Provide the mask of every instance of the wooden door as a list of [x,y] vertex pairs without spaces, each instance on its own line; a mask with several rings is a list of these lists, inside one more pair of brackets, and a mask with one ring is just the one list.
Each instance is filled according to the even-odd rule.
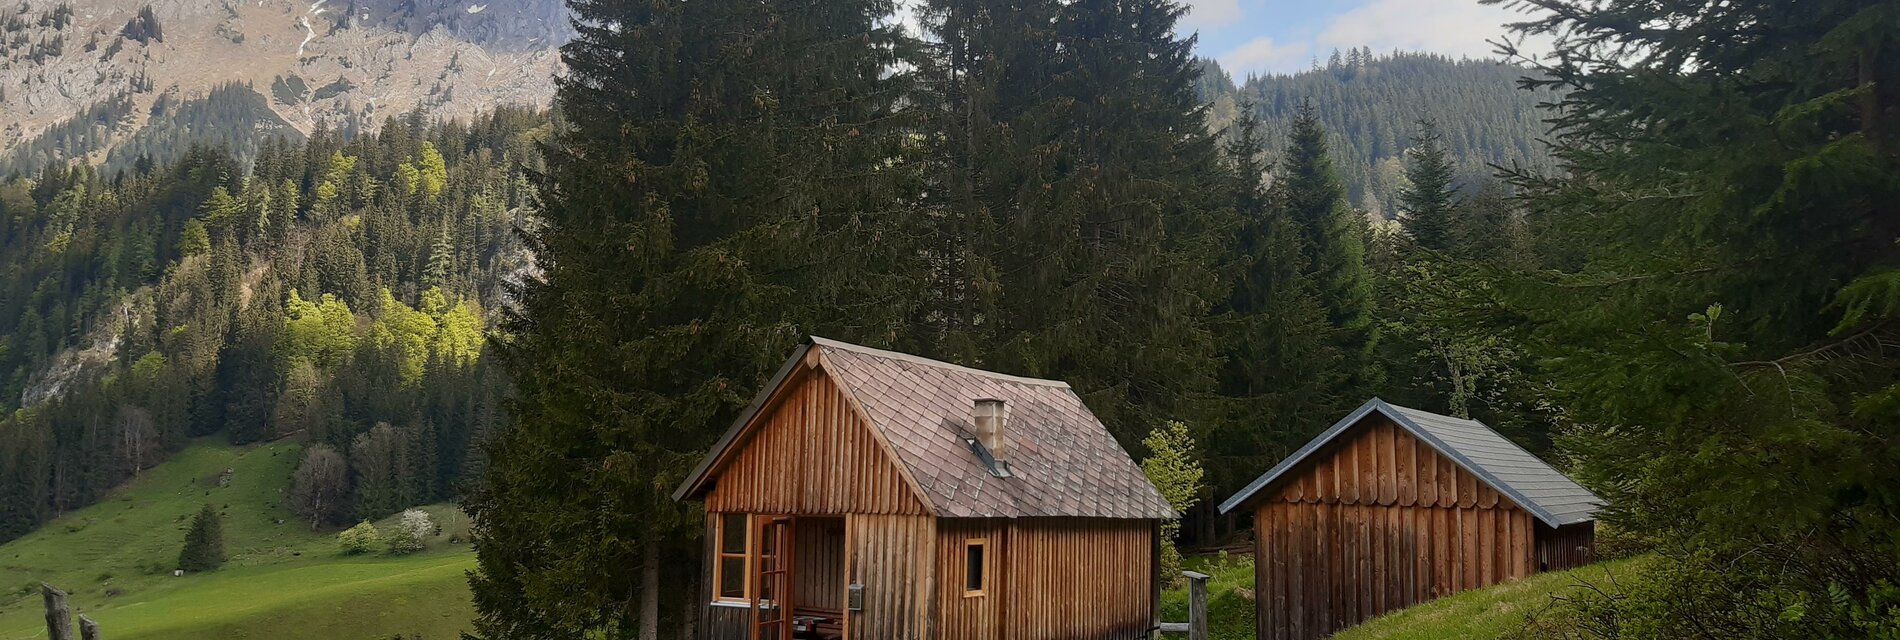
[[793,631],[791,618],[793,613],[794,520],[788,516],[761,518],[756,558],[753,564],[756,570],[753,583],[757,586],[753,601],[754,618],[756,626],[753,636],[756,640],[791,640]]

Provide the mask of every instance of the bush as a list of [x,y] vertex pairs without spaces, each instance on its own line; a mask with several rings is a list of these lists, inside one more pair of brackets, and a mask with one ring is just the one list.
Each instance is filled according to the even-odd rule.
[[371,523],[364,521],[338,534],[338,543],[344,555],[359,555],[373,551],[380,536],[378,531]]
[[[1184,513],[1197,502],[1204,487],[1201,482],[1204,472],[1195,443],[1186,425],[1177,421],[1170,421],[1152,432],[1142,443],[1152,454],[1140,464],[1144,474],[1177,513]],[[1174,542],[1180,530],[1179,518],[1163,522],[1161,526],[1161,577],[1167,587],[1176,588],[1184,584],[1181,574],[1182,558]]]
[[1577,639],[1592,640],[1669,640],[1692,637],[1714,637],[1738,640],[1775,640],[1793,638],[1890,638],[1899,636],[1881,634],[1900,630],[1900,598],[1886,600],[1877,586],[1866,600],[1858,600],[1847,588],[1830,588],[1830,597],[1819,598],[1779,582],[1779,566],[1703,553],[1679,553],[1662,556],[1636,573],[1596,583],[1581,583],[1564,596],[1555,598],[1555,606],[1535,616],[1513,640]]
[[433,521],[427,513],[419,509],[411,509],[402,512],[397,521],[385,535],[384,539],[388,552],[392,554],[406,554],[422,550],[427,537],[433,534],[435,527]]
[[1623,527],[1619,527],[1603,522],[1598,522],[1596,526],[1594,553],[1597,561],[1609,561],[1638,556],[1658,550],[1658,541],[1652,537],[1642,535]]

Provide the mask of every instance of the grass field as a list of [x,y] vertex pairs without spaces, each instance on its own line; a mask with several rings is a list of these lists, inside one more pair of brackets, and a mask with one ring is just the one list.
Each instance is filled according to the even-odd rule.
[[[1527,616],[1547,611],[1554,597],[1587,583],[1602,586],[1640,570],[1641,558],[1599,564],[1568,571],[1547,573],[1482,589],[1473,590],[1387,614],[1336,634],[1334,640],[1411,640],[1496,639],[1526,626]],[[1187,568],[1209,574],[1210,635],[1219,640],[1250,640],[1254,638],[1254,603],[1250,596],[1254,582],[1252,558],[1243,556],[1194,556],[1187,559]],[[1164,591],[1162,607],[1164,621],[1187,621],[1187,596],[1184,589]]]
[[[191,446],[94,505],[63,516],[31,534],[0,547],[0,640],[43,638],[45,633],[37,586],[43,580],[70,591],[74,608],[98,621],[108,637],[118,639],[225,638],[346,639],[420,635],[430,639],[455,637],[473,615],[463,573],[475,566],[473,553],[449,537],[467,538],[467,518],[447,505],[425,507],[443,527],[425,552],[402,557],[340,555],[332,534],[312,532],[284,507],[285,489],[300,450],[296,444],[278,443],[236,448],[207,441]],[[228,563],[219,570],[182,577],[171,576],[190,516],[207,503],[223,511]]]

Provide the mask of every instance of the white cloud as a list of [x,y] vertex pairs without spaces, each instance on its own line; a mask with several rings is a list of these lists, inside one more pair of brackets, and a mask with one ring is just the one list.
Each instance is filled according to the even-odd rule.
[[1369,46],[1379,53],[1395,49],[1428,51],[1453,56],[1482,57],[1492,55],[1494,47],[1486,41],[1506,34],[1505,23],[1524,19],[1523,15],[1501,7],[1480,5],[1476,0],[1372,0],[1336,17],[1318,35],[1316,45],[1324,49]]
[[1262,36],[1249,41],[1230,51],[1215,57],[1223,69],[1233,76],[1236,82],[1242,81],[1249,73],[1262,71],[1289,72],[1306,68],[1310,63],[1310,46],[1299,43],[1278,44],[1273,38]]
[[[1257,38],[1218,58],[1226,70],[1239,77],[1251,72],[1288,73],[1308,69],[1314,57],[1325,59],[1333,50],[1367,46],[1381,55],[1395,50],[1432,52],[1455,57],[1492,57],[1496,48],[1487,41],[1507,36],[1506,24],[1526,20],[1528,16],[1516,10],[1479,4],[1478,0],[1366,0],[1328,20],[1308,42],[1277,43],[1267,38]],[[1535,52],[1548,51],[1548,40],[1526,43],[1525,50]]]
[[1183,4],[1188,7],[1188,11],[1180,22],[1183,32],[1205,28],[1226,26],[1241,18],[1242,12],[1239,0],[1184,0]]

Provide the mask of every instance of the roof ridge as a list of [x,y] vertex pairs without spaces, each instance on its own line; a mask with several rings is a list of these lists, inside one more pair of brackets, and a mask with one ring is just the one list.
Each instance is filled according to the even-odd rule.
[[1071,388],[1065,381],[1019,376],[974,368],[915,355],[849,343],[813,335],[809,339],[818,346],[840,349],[881,358],[906,362],[1001,380],[1023,384],[1064,388]]

